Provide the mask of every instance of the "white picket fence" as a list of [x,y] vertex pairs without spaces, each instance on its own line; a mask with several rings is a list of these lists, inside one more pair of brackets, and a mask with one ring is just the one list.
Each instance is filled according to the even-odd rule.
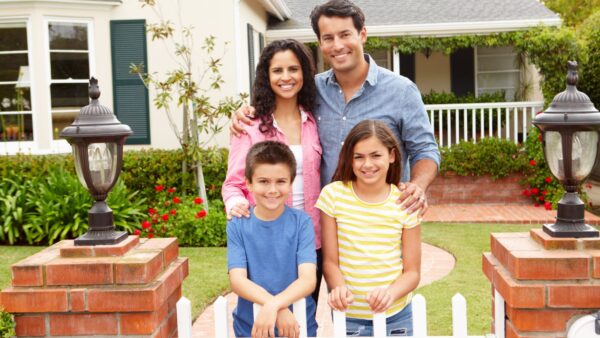
[[[474,338],[505,338],[504,321],[505,323],[504,298],[495,290],[495,334],[490,334],[483,336],[469,336],[467,330],[467,304],[465,298],[458,292],[452,299],[452,336],[443,336],[447,337]],[[444,338],[441,336],[427,336],[426,300],[422,295],[418,294],[412,298],[413,322],[414,337]],[[214,316],[214,337],[230,337],[228,318],[229,311],[226,298],[220,296],[213,304]],[[182,338],[192,338],[191,323],[191,303],[183,296],[177,304],[178,336]],[[293,312],[301,328],[301,337],[307,337],[307,330],[305,304],[305,300],[303,299],[293,304]],[[333,329],[334,337],[339,338],[346,337],[345,312],[333,311]],[[373,329],[374,337],[386,337],[386,322],[384,313],[373,315]],[[254,317],[258,314],[260,309],[260,305],[254,304]]]
[[497,137],[512,140],[516,143],[521,142],[526,139],[528,129],[535,114],[543,109],[544,105],[543,101],[527,101],[521,102],[476,103],[464,104],[440,104],[424,105],[429,116],[431,126],[440,146],[445,146],[449,147],[463,140],[475,142],[485,137]]

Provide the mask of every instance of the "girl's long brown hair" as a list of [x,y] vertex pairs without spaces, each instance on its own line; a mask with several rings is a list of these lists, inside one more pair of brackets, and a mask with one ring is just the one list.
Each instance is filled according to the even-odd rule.
[[339,155],[338,165],[331,181],[342,181],[345,183],[356,180],[356,176],[353,171],[352,165],[355,145],[359,142],[371,137],[376,137],[389,151],[395,155],[395,161],[391,163],[386,176],[386,183],[390,184],[399,185],[402,172],[402,159],[399,144],[390,128],[383,122],[375,120],[364,120],[351,129],[344,142]]

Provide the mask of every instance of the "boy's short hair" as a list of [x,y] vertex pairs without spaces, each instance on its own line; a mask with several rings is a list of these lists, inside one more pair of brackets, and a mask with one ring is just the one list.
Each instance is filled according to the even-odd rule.
[[351,17],[355,28],[359,32],[363,29],[365,22],[365,17],[363,12],[360,8],[350,1],[346,0],[331,0],[323,4],[316,6],[312,11],[310,15],[312,29],[320,41],[320,30],[318,24],[318,22],[321,16],[332,17],[340,17],[342,18]]
[[251,147],[246,157],[245,174],[246,179],[250,182],[252,182],[252,177],[257,166],[261,164],[269,164],[273,165],[278,164],[285,164],[289,169],[292,183],[296,175],[296,161],[294,155],[288,146],[278,141],[263,141],[255,144]]

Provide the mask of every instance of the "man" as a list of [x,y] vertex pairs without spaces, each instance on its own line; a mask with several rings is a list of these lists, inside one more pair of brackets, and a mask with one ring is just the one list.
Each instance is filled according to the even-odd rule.
[[[388,70],[377,66],[372,58],[364,53],[363,46],[367,38],[364,15],[361,9],[348,0],[331,0],[314,8],[310,16],[313,30],[317,36],[323,57],[331,65],[331,69],[315,77],[318,94],[318,103],[314,113],[318,126],[323,152],[321,171],[321,186],[329,183],[336,168],[339,153],[344,139],[353,126],[365,119],[373,119],[385,121],[394,132],[401,145],[404,171],[403,182],[400,187],[404,193],[400,199],[409,213],[418,210],[422,216],[427,210],[425,191],[437,174],[440,156],[419,91],[411,81]],[[235,135],[244,131],[240,122],[251,124],[253,122],[245,116],[253,109],[242,109],[234,115],[231,131]]]

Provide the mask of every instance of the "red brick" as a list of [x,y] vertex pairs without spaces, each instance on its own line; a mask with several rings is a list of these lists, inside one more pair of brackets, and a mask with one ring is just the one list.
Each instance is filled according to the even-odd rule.
[[[507,319],[505,327],[506,338],[542,338],[538,335],[534,333],[535,336],[519,332]],[[556,337],[554,336],[550,336],[554,338]],[[544,336],[542,337],[546,337],[548,336]]]
[[540,284],[521,284],[512,279],[504,269],[498,266],[494,271],[494,276],[493,285],[503,297],[508,305],[518,308],[543,308],[545,305],[545,286]]
[[589,253],[592,255],[593,268],[592,272],[593,276],[593,278],[600,278],[600,251],[594,251]]
[[531,239],[527,233],[492,233],[490,236],[491,251],[494,257],[498,260],[500,264],[506,268],[508,268],[510,252],[517,250],[529,250],[527,251],[541,250],[541,247],[537,246],[535,242]]
[[600,285],[568,284],[562,284],[558,285],[548,285],[548,306],[558,308],[600,308]]
[[137,251],[137,250],[127,255],[115,263],[115,280],[116,284],[145,284],[150,282],[163,270],[163,256],[161,251]]
[[181,294],[182,296],[181,289],[182,289],[180,285],[178,288],[173,291],[171,295],[167,298],[167,306],[169,310],[175,307],[177,302],[181,299]]
[[159,303],[162,304],[176,289],[182,285],[183,280],[182,276],[182,272],[184,264],[187,264],[187,258],[178,258],[169,268],[169,269],[156,280],[161,283],[159,297]]
[[120,333],[123,335],[136,335],[151,334],[155,332],[162,322],[166,319],[168,314],[166,305],[157,311],[138,313],[122,313],[120,316]]
[[112,261],[105,258],[97,259],[79,258],[81,259],[58,259],[46,265],[46,281],[47,285],[57,286],[76,285],[100,285],[113,284],[113,268]]
[[159,294],[158,292],[159,286],[153,286],[149,288],[92,289],[87,291],[88,312],[136,312],[153,311],[157,309],[159,305]]
[[578,240],[574,238],[564,238],[552,237],[546,233],[541,229],[531,229],[530,232],[531,238],[541,245],[547,250],[554,250],[558,249],[573,250],[577,248],[577,244]]
[[50,314],[49,323],[50,321],[50,334],[54,336],[63,336],[84,335],[88,336],[93,335],[116,335],[118,332],[118,324],[116,314],[112,313],[101,314]]
[[12,285],[21,287],[34,286],[43,286],[43,274],[41,266],[12,266]]
[[85,289],[71,289],[69,292],[70,310],[73,312],[82,312],[86,310],[85,303]]
[[17,336],[23,336],[42,337],[46,335],[45,315],[34,315],[30,316],[26,315],[21,315],[19,316],[15,316],[15,320],[16,326],[15,330]]
[[64,312],[68,311],[67,291],[63,289],[33,289],[19,288],[17,289],[11,288],[2,290],[1,295],[2,305],[7,312],[16,313],[32,313],[55,312]]
[[163,251],[163,255],[164,259],[163,264],[166,267],[173,261],[178,257],[178,244],[176,238],[154,238],[148,240],[141,244],[138,248],[140,250],[154,250],[158,249]]
[[551,310],[547,309],[539,310],[530,310],[518,309],[507,307],[507,315],[516,329],[520,331],[541,332],[561,332],[566,331],[568,321],[575,315],[586,313],[586,312],[579,310]]
[[484,273],[490,282],[493,282],[493,277],[495,266],[497,263],[496,259],[488,252],[482,254],[482,269]]
[[507,267],[511,274],[516,279],[531,280],[561,280],[588,279],[590,275],[590,256],[582,252],[570,250],[528,251],[520,251],[514,250],[509,253],[508,263]]
[[176,311],[172,311],[169,315],[169,317],[167,321],[167,330],[169,337],[174,337],[172,336],[176,335],[177,327],[177,313]]
[[136,246],[139,242],[138,236],[129,235],[125,240],[117,244],[111,245],[85,246],[75,246],[73,241],[61,241],[65,243],[60,249],[60,257],[100,257],[121,256]]
[[[596,250],[600,250],[600,238],[582,238],[578,240],[581,242],[583,248],[585,249]],[[586,213],[586,220],[587,218],[587,211]]]

